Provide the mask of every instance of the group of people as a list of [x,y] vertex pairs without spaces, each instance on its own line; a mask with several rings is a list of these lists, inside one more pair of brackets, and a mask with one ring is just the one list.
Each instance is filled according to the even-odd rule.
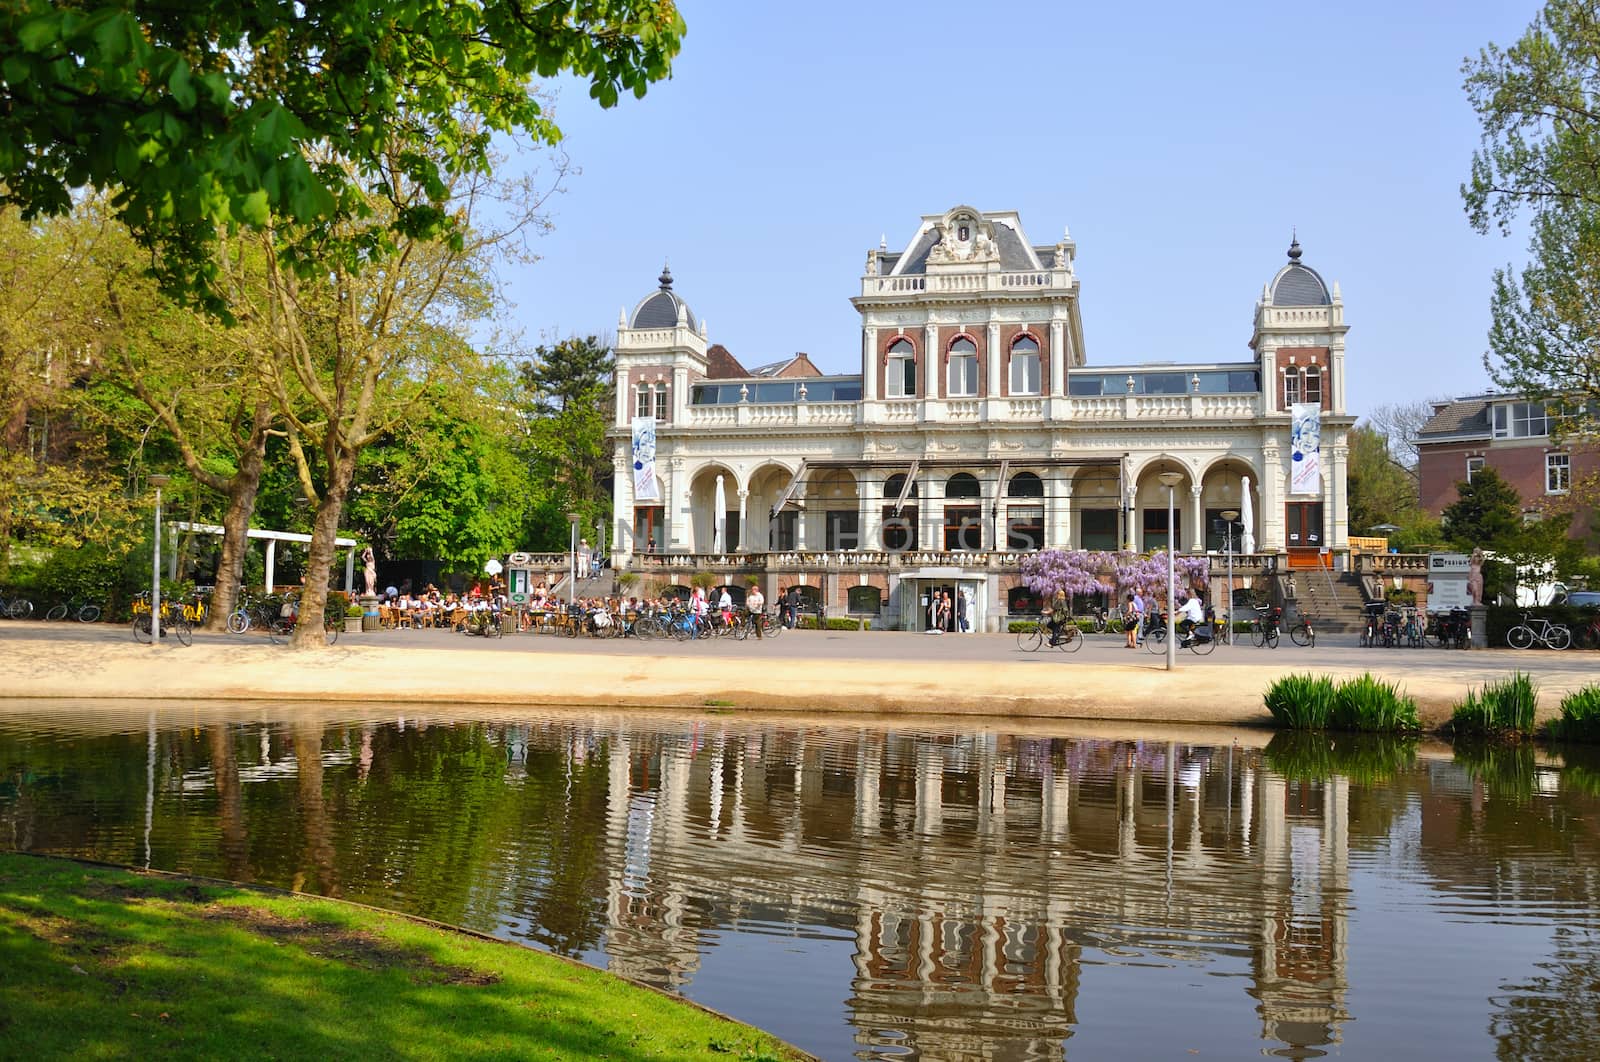
[[[1141,586],[1126,593],[1121,612],[1127,648],[1137,648],[1143,641],[1150,624],[1162,615],[1162,603],[1154,593]],[[1186,645],[1194,630],[1207,622],[1208,617],[1200,589],[1179,589],[1176,627],[1181,645]],[[1046,625],[1050,633],[1050,645],[1059,644],[1065,625],[1071,622],[1070,603],[1065,591],[1058,590],[1052,600]]]
[[387,626],[399,628],[436,627],[448,626],[456,630],[467,629],[477,613],[491,613],[497,621],[508,605],[504,584],[496,578],[488,582],[477,584],[465,593],[442,592],[430,582],[421,593],[412,593],[408,585],[404,590],[390,585],[379,599],[380,613]]
[[930,593],[927,605],[927,633],[968,633],[970,629],[970,595],[964,591],[952,593],[946,590],[935,590]]

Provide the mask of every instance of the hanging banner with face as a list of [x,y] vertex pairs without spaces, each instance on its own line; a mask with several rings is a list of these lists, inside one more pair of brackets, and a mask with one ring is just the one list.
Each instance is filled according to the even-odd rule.
[[1322,490],[1320,470],[1320,405],[1315,403],[1300,403],[1291,405],[1291,494],[1320,494]]
[[632,426],[632,444],[634,487],[634,502],[661,501],[660,485],[655,472],[656,442],[656,419],[650,416],[633,417]]

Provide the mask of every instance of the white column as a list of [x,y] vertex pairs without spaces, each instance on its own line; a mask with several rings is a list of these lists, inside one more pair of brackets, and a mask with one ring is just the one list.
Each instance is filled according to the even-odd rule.
[[1000,328],[998,322],[991,322],[987,328],[986,344],[987,352],[987,397],[992,400],[996,400],[1002,395],[1001,374],[1004,356],[1000,348]]
[[688,391],[688,370],[683,367],[673,368],[672,377],[672,390],[670,407],[673,424],[680,425],[687,422]]
[[741,487],[738,491],[739,507],[739,542],[737,546],[737,552],[750,552],[750,539],[748,529],[748,506],[749,490]]
[[624,445],[631,454],[631,440],[618,440],[613,462],[613,510],[617,531],[612,550],[619,564],[625,564],[638,549],[633,535],[634,525],[633,484],[631,462],[624,458]]
[[1262,476],[1259,494],[1261,503],[1256,514],[1258,525],[1257,552],[1281,552],[1286,546],[1284,502],[1283,494],[1284,474],[1277,445],[1263,447]]
[[1191,515],[1190,522],[1191,526],[1190,539],[1192,543],[1190,552],[1197,553],[1203,553],[1205,549],[1205,540],[1203,524],[1204,513],[1202,499],[1202,486],[1194,483],[1191,487]]
[[1331,479],[1333,483],[1333,501],[1329,519],[1331,526],[1332,549],[1341,550],[1348,548],[1348,510],[1346,473],[1348,456],[1348,447],[1337,445],[1333,449],[1333,466]]
[[628,407],[629,397],[632,392],[628,385],[628,375],[620,370],[615,373],[616,407],[616,423],[620,426],[629,425]]
[[[938,532],[942,532],[942,512],[937,519],[933,519],[933,503],[930,497],[930,474],[928,469],[919,469],[917,486],[918,532],[918,548],[924,550],[942,548],[942,541],[938,540]],[[926,533],[930,525],[931,520],[936,532],[932,538]]]
[[265,578],[265,592],[269,594],[273,592],[275,584],[275,571],[276,539],[268,539],[266,549]]
[[354,592],[354,568],[355,548],[352,546],[347,550],[345,568],[345,590],[347,594]]
[[1056,487],[1059,497],[1059,505],[1053,507],[1048,516],[1046,548],[1055,549],[1074,549],[1074,537],[1072,533],[1072,512],[1073,486],[1070,480],[1057,481]]
[[868,327],[863,332],[862,370],[863,378],[863,401],[868,402],[875,401],[878,397],[877,391],[876,368],[878,362],[877,349],[877,329]]
[[1064,346],[1064,323],[1059,319],[1051,322],[1050,333],[1050,380],[1049,395],[1054,396],[1062,396],[1066,394],[1066,362]]
[[880,479],[868,478],[864,472],[862,477],[857,479],[859,537],[858,548],[862,550],[879,550],[882,545],[881,528],[882,514],[882,483]]
[[940,358],[940,352],[938,348],[938,326],[932,323],[925,325],[924,354],[924,369],[923,398],[928,399],[935,399],[939,396],[938,383],[938,365]]

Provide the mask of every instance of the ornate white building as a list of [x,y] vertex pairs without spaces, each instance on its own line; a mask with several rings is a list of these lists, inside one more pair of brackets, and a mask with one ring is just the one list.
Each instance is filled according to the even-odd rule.
[[[1034,245],[1016,214],[961,207],[925,217],[904,251],[869,250],[855,305],[861,316],[861,372],[824,376],[804,357],[748,371],[720,346],[708,346],[708,331],[662,273],[659,288],[621,316],[616,343],[615,562],[671,583],[708,567],[737,587],[760,577],[768,594],[797,582],[832,615],[875,615],[880,625],[919,629],[928,593],[943,589],[969,599],[976,629],[995,629],[1009,613],[1028,610],[1017,565],[1034,548],[1156,550],[1169,542],[1167,472],[1177,473],[1174,541],[1179,552],[1221,552],[1225,511],[1250,512],[1255,555],[1238,560],[1241,572],[1336,564],[1346,551],[1346,438],[1344,310],[1339,290],[1302,262],[1297,241],[1256,302],[1249,360],[1095,366],[1085,356],[1073,240]],[[1290,405],[1321,406],[1320,478],[1316,493],[1290,493]],[[656,418],[661,502],[635,502],[630,427],[635,415]],[[714,503],[720,477],[726,503],[720,530]]]

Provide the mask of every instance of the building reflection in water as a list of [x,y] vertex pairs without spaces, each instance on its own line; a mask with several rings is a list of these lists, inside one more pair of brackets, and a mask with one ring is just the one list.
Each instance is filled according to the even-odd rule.
[[538,943],[696,998],[785,1034],[842,1019],[849,1048],[864,1057],[1042,1059],[1133,1044],[1140,1030],[1105,1026],[1154,1007],[1151,1029],[1192,1024],[1197,1047],[1245,1047],[1291,1058],[1327,1054],[1354,1028],[1349,977],[1353,839],[1367,868],[1383,858],[1452,903],[1543,902],[1552,959],[1487,1003],[1496,1037],[1536,1053],[1594,993],[1582,970],[1595,953],[1597,805],[1593,792],[1570,792],[1529,750],[1489,761],[1417,761],[1412,745],[1362,753],[1381,784],[1355,785],[1328,765],[1326,739],[1256,748],[866,729],[771,727],[731,719],[697,723],[577,715],[534,723],[271,722],[129,732],[74,746],[0,735],[0,828],[13,846],[155,865],[345,895]]

